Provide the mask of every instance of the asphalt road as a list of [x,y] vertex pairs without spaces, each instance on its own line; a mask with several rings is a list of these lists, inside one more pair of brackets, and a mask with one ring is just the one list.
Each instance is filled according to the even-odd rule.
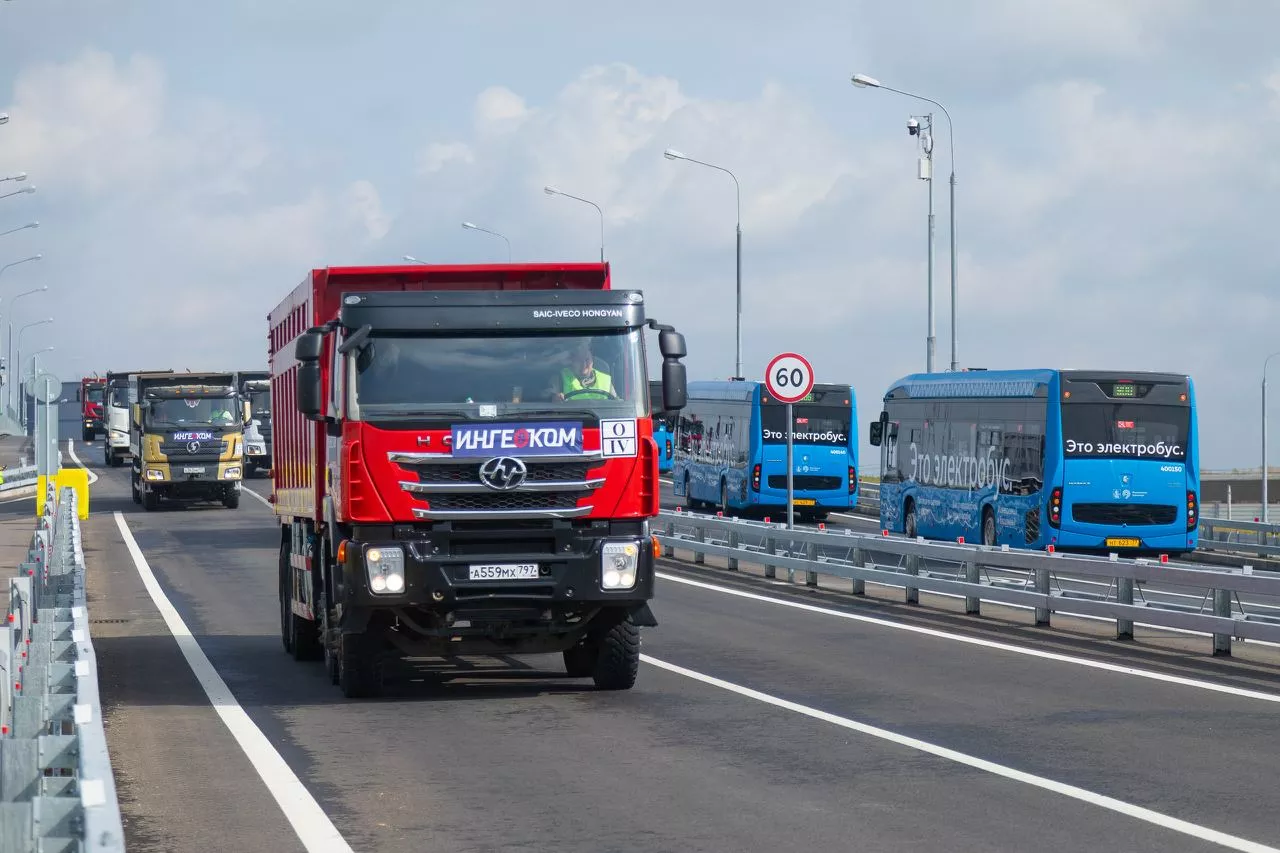
[[[247,495],[238,511],[214,507],[145,512],[129,499],[126,469],[101,469],[99,445],[74,449],[98,473],[85,540],[109,737],[132,851],[446,850],[453,851],[817,851],[878,850],[1196,851],[1280,846],[1275,745],[1280,713],[1280,678],[1233,661],[1143,662],[1144,668],[1214,682],[1178,683],[1124,669],[1133,659],[1119,651],[1078,648],[1045,636],[1004,636],[1014,650],[971,641],[976,632],[958,622],[941,634],[912,630],[919,617],[887,605],[809,593],[802,601],[826,611],[794,607],[798,594],[665,564],[654,608],[661,626],[644,633],[646,662],[635,690],[595,693],[588,682],[566,679],[558,658],[530,659],[489,676],[413,682],[378,701],[345,701],[316,664],[293,663],[279,640],[275,569],[278,534],[269,507]],[[246,487],[264,495],[269,483],[257,479]],[[175,641],[178,619],[193,637]]]

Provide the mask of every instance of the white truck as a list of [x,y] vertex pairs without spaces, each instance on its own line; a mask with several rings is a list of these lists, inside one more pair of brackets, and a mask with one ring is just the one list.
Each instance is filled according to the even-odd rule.
[[139,373],[173,373],[173,369],[156,371],[152,370],[120,372],[107,372],[103,407],[105,432],[103,440],[104,463],[110,467],[117,467],[133,457],[130,450],[130,418],[131,406],[137,402],[137,387],[136,378]]

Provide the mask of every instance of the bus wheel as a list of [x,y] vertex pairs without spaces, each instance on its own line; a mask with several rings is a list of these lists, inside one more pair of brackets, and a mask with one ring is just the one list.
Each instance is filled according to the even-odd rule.
[[996,546],[997,531],[994,515],[990,508],[986,508],[983,513],[982,538],[982,544],[986,546]]
[[720,493],[720,509],[725,517],[729,517],[730,511],[728,505],[728,492],[727,481],[723,480],[722,479]]
[[905,512],[904,527],[904,533],[909,538],[917,538],[917,529],[915,508],[913,502],[908,501]]

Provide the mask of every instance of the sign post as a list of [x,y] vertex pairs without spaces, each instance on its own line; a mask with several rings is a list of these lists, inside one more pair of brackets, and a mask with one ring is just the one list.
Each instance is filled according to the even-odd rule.
[[766,369],[765,384],[770,395],[775,399],[786,404],[786,468],[787,490],[787,529],[794,529],[794,481],[793,436],[795,422],[793,404],[805,398],[813,390],[814,374],[811,364],[800,354],[785,352],[773,357]]
[[53,407],[61,392],[62,382],[51,373],[41,372],[27,379],[24,389],[34,400],[35,427],[33,434],[36,457],[37,475],[52,476],[58,472],[60,465],[58,450],[58,417]]

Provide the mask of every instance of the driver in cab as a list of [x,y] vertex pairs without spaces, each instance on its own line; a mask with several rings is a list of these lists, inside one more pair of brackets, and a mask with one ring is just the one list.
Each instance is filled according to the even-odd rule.
[[571,400],[576,398],[597,399],[617,399],[611,376],[605,372],[595,369],[592,352],[585,342],[576,347],[570,356],[569,365],[561,369],[552,379],[549,391],[552,399],[558,401]]

